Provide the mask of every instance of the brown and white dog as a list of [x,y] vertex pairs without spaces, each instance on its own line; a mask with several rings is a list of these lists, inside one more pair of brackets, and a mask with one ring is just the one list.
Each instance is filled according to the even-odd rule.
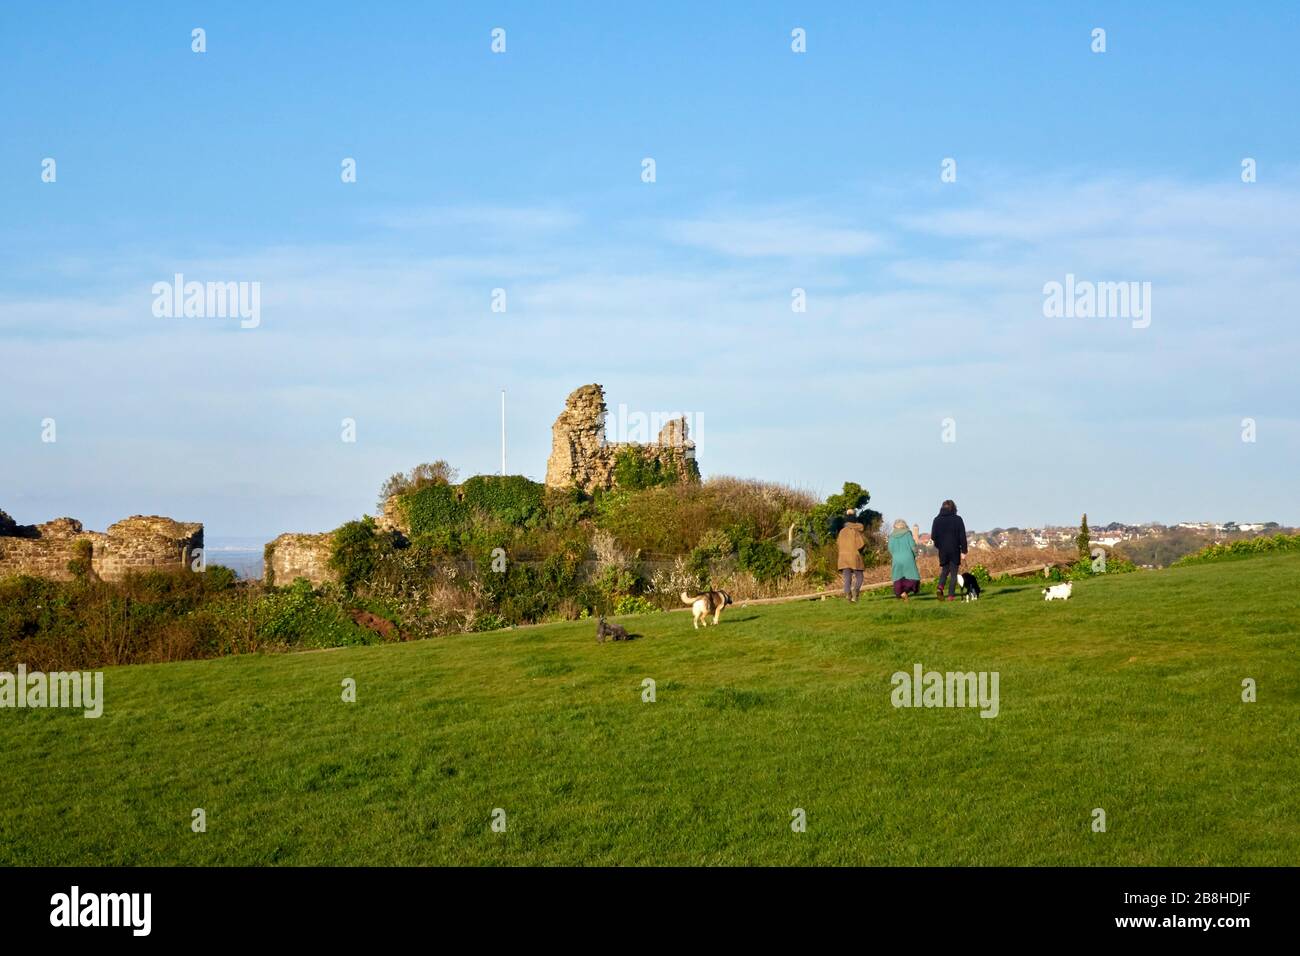
[[727,593],[722,591],[711,590],[700,595],[691,596],[686,592],[682,592],[680,596],[683,603],[692,607],[694,625],[697,630],[702,625],[708,626],[708,615],[713,614],[713,624],[717,626],[721,614],[724,607],[733,603],[731,598]]

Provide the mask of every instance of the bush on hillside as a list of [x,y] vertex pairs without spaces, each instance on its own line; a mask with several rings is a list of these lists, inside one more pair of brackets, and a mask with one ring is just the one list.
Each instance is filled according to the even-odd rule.
[[263,594],[255,604],[257,637],[272,644],[306,647],[332,647],[373,643],[376,639],[371,632],[357,626],[343,608],[336,603],[319,597],[307,580],[299,578],[287,587]]
[[1185,556],[1174,562],[1172,566],[1182,566],[1255,556],[1263,554],[1300,551],[1300,534],[1291,535],[1278,534],[1270,536],[1263,536],[1224,543],[1210,544],[1194,554]]
[[75,580],[86,581],[94,576],[92,560],[93,554],[93,545],[91,541],[86,539],[78,539],[73,546],[73,558],[67,562],[66,568],[73,576]]
[[642,596],[629,595],[619,599],[615,605],[613,613],[617,615],[649,613],[661,610],[657,606]]
[[450,485],[455,482],[457,471],[444,460],[438,460],[431,463],[420,464],[411,469],[409,473],[398,473],[390,476],[381,487],[378,500],[378,506],[381,511],[390,497],[410,493],[431,484]]
[[28,576],[0,579],[0,670],[12,670],[19,662],[43,671],[85,669],[125,664],[201,658],[298,646],[333,646],[379,640],[372,632],[357,627],[337,595],[315,592],[305,580],[279,590],[251,582],[215,587],[229,570],[211,565],[203,574],[180,569],[128,573],[121,581],[56,581]]
[[1136,564],[1129,560],[1123,555],[1113,550],[1107,555],[1104,574],[1119,574],[1135,572],[1139,570]]
[[237,578],[236,573],[229,567],[217,564],[207,565],[202,574],[203,587],[210,592],[219,592],[227,590],[235,585]]
[[584,520],[592,517],[595,513],[595,507],[592,498],[576,488],[557,489],[553,488],[544,488],[544,505],[546,526],[553,530],[566,530],[575,528]]
[[742,543],[738,549],[739,567],[754,576],[755,580],[761,583],[768,583],[789,575],[791,571],[791,560],[777,545],[770,541],[749,540]]
[[382,560],[393,548],[391,534],[378,532],[373,518],[366,516],[360,520],[345,523],[333,533],[328,567],[333,571],[339,584],[348,592],[354,592],[374,576]]
[[413,539],[429,536],[440,541],[448,540],[447,532],[456,530],[464,524],[466,516],[465,510],[451,487],[447,484],[433,483],[403,494],[399,499],[399,506],[403,511]]
[[493,517],[510,525],[519,526],[532,525],[541,518],[544,512],[545,487],[520,475],[503,476],[481,475],[468,479],[460,488],[462,506]]
[[624,448],[618,452],[613,470],[616,483],[619,488],[632,491],[679,483],[683,477],[676,464],[663,462],[660,458],[647,455],[636,449]]
[[789,515],[804,513],[817,503],[807,493],[774,483],[719,477],[700,483],[678,484],[635,491],[619,489],[600,497],[596,505],[596,524],[614,535],[623,548],[661,554],[685,555],[701,544],[707,534],[727,532],[732,551],[741,539],[783,539],[792,521]]
[[858,519],[864,523],[866,532],[870,536],[879,530],[883,516],[879,512],[865,508],[870,500],[870,493],[856,482],[845,482],[840,492],[828,496],[824,502],[810,509],[801,529],[806,539],[814,543],[820,543],[834,538],[843,524],[846,510],[852,509],[858,512]]

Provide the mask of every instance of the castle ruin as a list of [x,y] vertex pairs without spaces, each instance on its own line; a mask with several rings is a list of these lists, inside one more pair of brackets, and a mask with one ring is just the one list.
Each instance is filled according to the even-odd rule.
[[69,580],[74,576],[68,564],[79,557],[78,542],[85,541],[91,545],[90,566],[95,575],[106,581],[119,581],[130,571],[190,568],[192,557],[203,547],[203,524],[184,523],[157,516],[133,516],[113,524],[104,532],[85,531],[80,521],[66,517],[35,525],[19,525],[7,514],[0,510],[0,576],[24,574]]
[[629,453],[641,456],[645,461],[676,473],[683,482],[698,480],[699,472],[695,459],[695,444],[690,440],[685,415],[672,419],[660,430],[657,441],[652,443],[606,441],[606,407],[602,385],[589,383],[576,389],[566,398],[565,407],[552,426],[552,450],[548,459],[545,485],[559,488],[578,488],[585,492],[610,489],[616,484],[615,467],[621,455]]

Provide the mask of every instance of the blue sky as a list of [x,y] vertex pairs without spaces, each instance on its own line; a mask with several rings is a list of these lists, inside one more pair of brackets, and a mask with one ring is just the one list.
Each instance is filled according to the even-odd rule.
[[[328,529],[367,510],[388,473],[445,457],[465,476],[498,468],[498,389],[509,390],[510,471],[543,476],[552,422],[571,388],[597,380],[613,408],[698,415],[702,471],[783,480],[824,494],[856,479],[887,515],[922,521],[953,496],[974,528],[1049,522],[1215,519],[1299,521],[1300,137],[1295,117],[1300,16],[1294,4],[838,4],[470,5],[68,4],[0,5],[0,507],[26,523],[70,513],[95,529],[139,511],[205,522],[211,537]],[[261,283],[261,324],[153,317],[151,286],[179,272],[196,281]],[[1139,330],[1124,318],[1045,318],[1042,287],[1071,273],[1084,280],[1151,282],[1152,324]],[[343,158],[356,158],[357,183],[339,181]],[[207,53],[191,52],[192,28],[207,30]],[[507,312],[489,311],[493,288],[507,290]],[[793,28],[807,30],[807,53],[790,51]],[[1258,181],[1241,182],[1242,158],[1256,159]],[[956,159],[957,182],[940,182],[941,161]],[[793,288],[807,290],[807,312],[790,311]],[[506,53],[489,50],[494,27],[506,29]],[[356,420],[356,443],[340,441],[342,418]],[[41,182],[43,158],[57,160],[57,181]],[[642,158],[655,158],[656,182],[641,182]],[[1095,27],[1106,29],[1106,53],[1090,51]],[[1256,420],[1257,441],[1242,442],[1242,419]],[[41,441],[45,418],[55,419],[57,442]],[[942,442],[944,418],[955,420],[956,442]]]

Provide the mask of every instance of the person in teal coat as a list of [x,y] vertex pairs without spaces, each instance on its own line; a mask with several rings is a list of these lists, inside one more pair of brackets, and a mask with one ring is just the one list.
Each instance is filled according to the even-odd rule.
[[920,576],[916,560],[917,544],[912,532],[903,519],[897,519],[894,523],[892,532],[888,540],[888,547],[892,560],[891,574],[895,596],[908,601],[910,594],[919,594],[920,586]]

